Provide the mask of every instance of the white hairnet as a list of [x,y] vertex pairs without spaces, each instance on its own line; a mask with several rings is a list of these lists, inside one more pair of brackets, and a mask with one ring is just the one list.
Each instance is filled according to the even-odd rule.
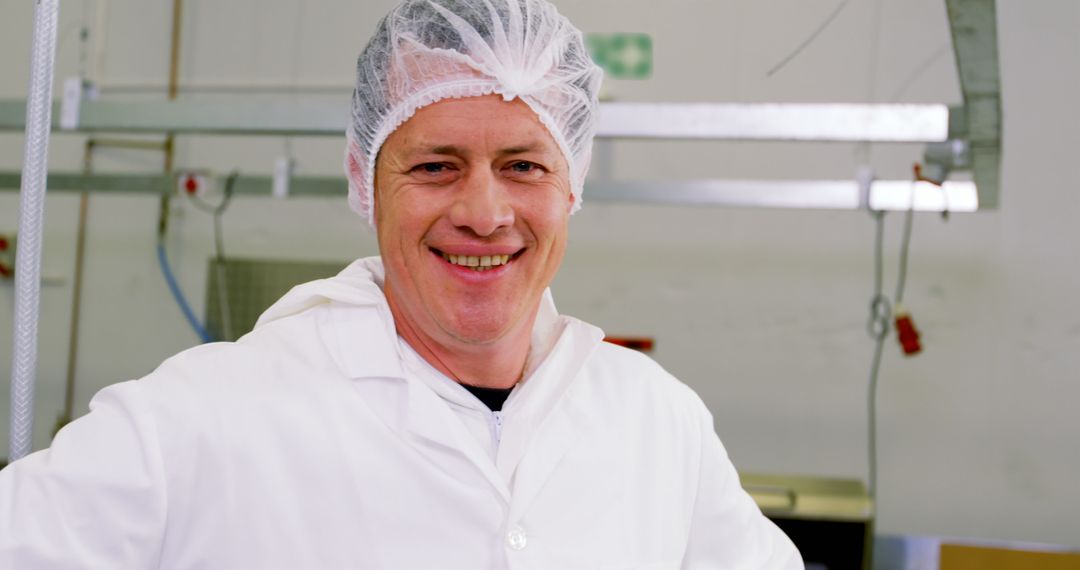
[[359,57],[346,156],[347,172],[351,156],[353,164],[349,185],[349,205],[374,226],[373,203],[375,159],[386,138],[420,108],[446,98],[499,94],[507,101],[520,97],[537,115],[560,147],[570,167],[570,182],[575,199],[573,211],[580,207],[582,189],[591,156],[591,145],[595,130],[595,114],[602,71],[592,61],[584,45],[581,33],[546,0],[407,0],[392,10],[379,24],[373,37]]

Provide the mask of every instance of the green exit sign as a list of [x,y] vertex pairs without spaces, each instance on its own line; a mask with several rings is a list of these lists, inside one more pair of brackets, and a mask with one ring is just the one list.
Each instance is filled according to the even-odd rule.
[[586,44],[594,61],[603,69],[608,77],[618,79],[646,79],[651,75],[653,65],[652,40],[649,35],[641,33],[614,33],[612,34],[586,34]]

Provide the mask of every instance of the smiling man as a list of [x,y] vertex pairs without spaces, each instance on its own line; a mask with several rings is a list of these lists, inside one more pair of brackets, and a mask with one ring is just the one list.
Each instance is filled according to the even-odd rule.
[[112,385],[95,396],[89,414],[60,431],[51,447],[0,470],[0,568],[158,568],[599,569],[802,569],[798,552],[743,491],[699,397],[645,356],[603,342],[600,329],[557,312],[548,288],[566,252],[569,216],[580,206],[595,124],[600,71],[588,58],[580,33],[545,0],[407,0],[384,18],[359,60],[346,155],[350,205],[376,230],[381,256],[357,261],[333,278],[298,286],[262,315],[254,330],[236,343],[207,344],[178,355],[141,380]]

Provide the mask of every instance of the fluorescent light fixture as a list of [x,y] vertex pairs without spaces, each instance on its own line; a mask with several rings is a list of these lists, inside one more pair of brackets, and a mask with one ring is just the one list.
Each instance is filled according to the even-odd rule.
[[820,141],[916,142],[936,142],[948,140],[949,130],[949,108],[940,104],[753,104],[601,103],[598,123],[598,137],[627,138]]
[[[861,207],[859,184],[853,181],[729,180],[691,180],[687,181],[608,181],[586,182],[584,201],[638,202],[659,204],[781,208],[853,210]],[[929,211],[973,212],[977,210],[978,200],[975,184],[967,181],[947,182],[941,187],[924,182],[914,183],[902,180],[883,180],[873,182],[869,200],[870,208],[884,210],[908,210],[914,195],[914,210]]]

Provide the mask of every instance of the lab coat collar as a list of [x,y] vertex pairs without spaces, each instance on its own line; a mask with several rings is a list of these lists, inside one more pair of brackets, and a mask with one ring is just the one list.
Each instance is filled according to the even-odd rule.
[[392,315],[382,290],[384,272],[380,257],[370,257],[356,260],[334,277],[310,282],[296,286],[262,314],[255,325],[255,329],[325,304],[337,305],[334,310],[318,314],[320,335],[335,362],[345,375],[351,378],[405,378],[397,345],[397,337]]
[[269,323],[307,310],[328,302],[335,302],[351,306],[373,307],[386,304],[385,297],[382,292],[382,284],[384,280],[384,272],[380,257],[370,257],[356,260],[341,271],[337,276],[313,281],[296,286],[264,312],[259,318],[254,328],[256,329]]

